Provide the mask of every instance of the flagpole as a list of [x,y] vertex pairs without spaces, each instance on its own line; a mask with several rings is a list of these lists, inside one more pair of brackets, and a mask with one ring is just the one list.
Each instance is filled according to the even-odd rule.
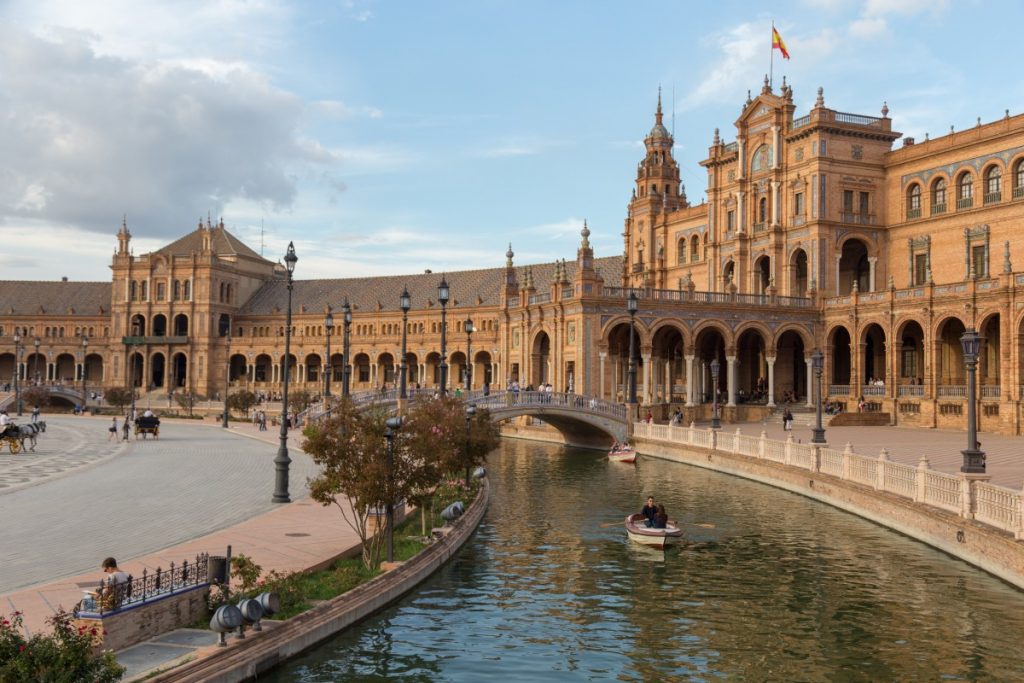
[[774,47],[774,43],[775,29],[773,21],[772,23],[772,31],[770,43],[770,73],[769,78],[770,90],[773,86],[773,67]]

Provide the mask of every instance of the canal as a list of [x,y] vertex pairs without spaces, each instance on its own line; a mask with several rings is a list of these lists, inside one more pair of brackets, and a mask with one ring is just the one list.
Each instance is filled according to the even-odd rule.
[[[494,498],[478,533],[451,563],[401,602],[278,669],[260,681],[500,681],[632,680],[861,681],[1024,680],[1024,660],[1019,641],[1024,629],[1024,595],[984,573],[917,542],[820,503],[756,483],[688,466],[641,458],[636,466],[609,463],[598,453],[507,439],[489,461]],[[648,493],[665,503],[671,517],[685,523],[687,544],[662,552],[628,543],[620,522],[627,512],[638,510]]]

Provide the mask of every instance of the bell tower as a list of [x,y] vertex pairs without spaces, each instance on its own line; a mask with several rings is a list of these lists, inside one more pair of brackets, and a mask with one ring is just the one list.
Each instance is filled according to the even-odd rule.
[[663,230],[659,230],[666,222],[668,214],[688,205],[684,195],[681,191],[679,167],[672,153],[674,138],[664,125],[661,92],[659,87],[654,126],[645,138],[645,157],[638,165],[633,194],[629,204],[624,236],[627,267],[626,286],[652,286],[659,257],[665,250]]

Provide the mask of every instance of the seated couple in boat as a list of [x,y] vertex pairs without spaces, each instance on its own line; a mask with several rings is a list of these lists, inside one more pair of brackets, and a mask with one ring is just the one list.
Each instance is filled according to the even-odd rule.
[[664,505],[660,504],[655,504],[653,497],[648,497],[646,504],[642,508],[641,513],[645,519],[644,526],[648,528],[665,529],[668,524],[668,517]]
[[620,444],[616,439],[611,446],[611,452],[620,452],[632,450],[628,442],[624,442]]

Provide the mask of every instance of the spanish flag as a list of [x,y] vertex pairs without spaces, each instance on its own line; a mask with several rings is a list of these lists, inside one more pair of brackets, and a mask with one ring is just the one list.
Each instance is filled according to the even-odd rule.
[[772,28],[772,49],[779,49],[782,57],[788,60],[790,57],[785,44],[780,35],[773,25]]

